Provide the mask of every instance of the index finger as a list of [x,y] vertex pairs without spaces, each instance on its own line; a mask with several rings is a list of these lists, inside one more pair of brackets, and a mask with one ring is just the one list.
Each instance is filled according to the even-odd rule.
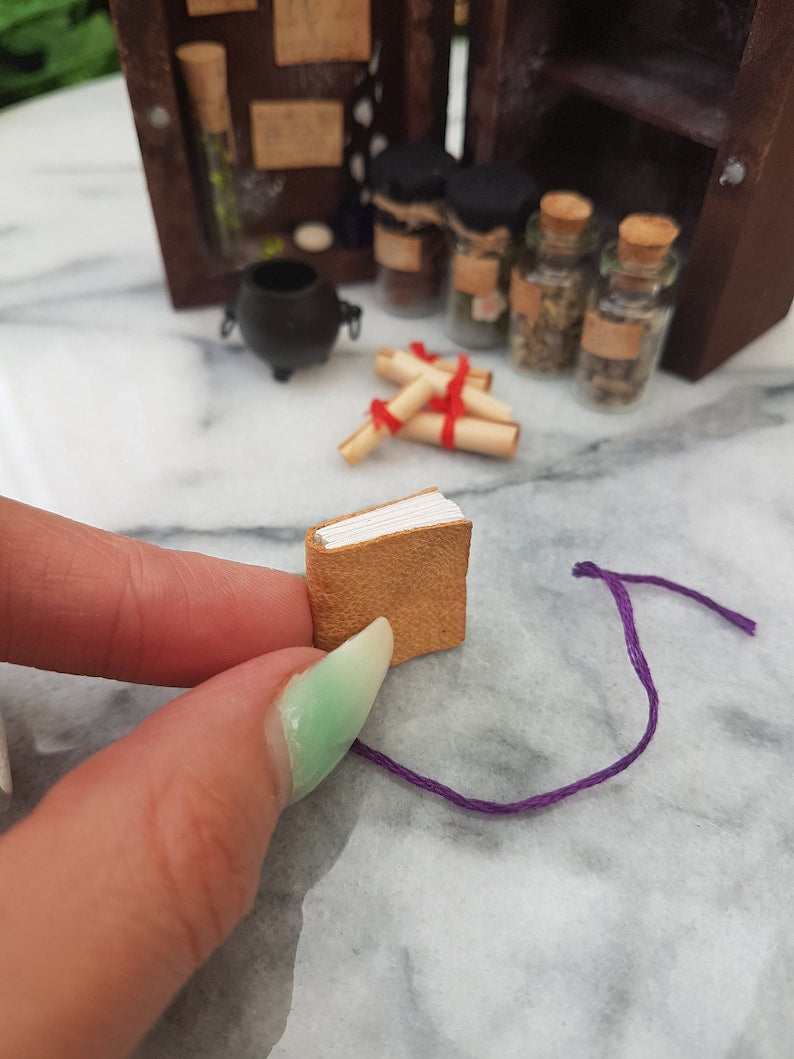
[[88,526],[0,497],[0,659],[37,668],[167,686],[191,686],[248,659],[284,647],[312,644],[312,621],[304,582],[298,575],[218,559],[194,553],[168,550]]

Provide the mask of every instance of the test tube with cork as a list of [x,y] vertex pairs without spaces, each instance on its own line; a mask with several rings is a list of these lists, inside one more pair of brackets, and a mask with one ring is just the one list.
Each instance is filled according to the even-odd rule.
[[201,151],[201,159],[210,215],[209,240],[212,248],[225,255],[232,253],[240,233],[240,221],[234,181],[235,150],[227,83],[227,63],[225,47],[220,43],[208,41],[196,41],[180,45],[176,51],[194,118]]

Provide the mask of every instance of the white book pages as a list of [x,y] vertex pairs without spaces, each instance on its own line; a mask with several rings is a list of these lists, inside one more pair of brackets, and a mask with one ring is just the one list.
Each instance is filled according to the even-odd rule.
[[464,516],[456,503],[446,498],[436,489],[416,496],[386,504],[376,509],[343,519],[315,531],[315,543],[327,549],[334,549],[411,529],[440,525],[463,520]]

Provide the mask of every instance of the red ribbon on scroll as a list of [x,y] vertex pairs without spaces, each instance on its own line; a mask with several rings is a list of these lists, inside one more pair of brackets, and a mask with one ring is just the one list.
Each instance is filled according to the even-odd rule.
[[466,413],[462,398],[462,391],[470,366],[469,358],[461,354],[458,358],[458,365],[455,373],[447,384],[445,396],[432,398],[428,404],[432,410],[446,413],[441,434],[441,444],[448,449],[454,449],[454,439],[455,421]]

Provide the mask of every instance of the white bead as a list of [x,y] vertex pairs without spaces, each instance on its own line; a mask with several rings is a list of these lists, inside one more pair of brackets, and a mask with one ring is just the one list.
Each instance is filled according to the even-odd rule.
[[329,249],[334,241],[334,235],[332,229],[322,221],[310,221],[303,223],[296,227],[292,234],[293,242],[297,248],[307,253],[319,253]]
[[374,113],[372,101],[369,98],[365,97],[357,101],[353,108],[353,116],[356,122],[363,127],[367,128],[372,124]]
[[351,157],[349,161],[349,171],[354,181],[359,184],[363,183],[365,179],[366,173],[365,161],[361,153],[357,151]]

